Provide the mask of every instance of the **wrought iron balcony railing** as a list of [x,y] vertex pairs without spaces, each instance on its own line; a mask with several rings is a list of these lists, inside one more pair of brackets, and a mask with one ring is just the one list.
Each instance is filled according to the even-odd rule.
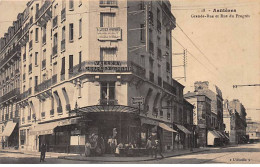
[[168,83],[164,81],[163,82],[163,88],[172,93],[175,95],[176,95],[176,88],[171,85]]
[[117,7],[118,5],[118,4],[117,0],[100,0],[99,3],[100,7]]
[[45,90],[49,88],[51,88],[49,87],[53,84],[52,83],[51,79],[49,79],[36,86],[35,87],[35,93],[37,93]]
[[43,15],[50,6],[52,3],[50,0],[46,0],[42,6],[37,12],[36,15],[36,19],[37,19]]
[[1,97],[0,98],[1,103],[2,102],[7,100],[11,98],[19,95],[20,93],[20,89],[18,88],[16,88],[14,89]]
[[12,47],[14,48],[10,50],[8,54],[4,57],[5,58],[1,60],[0,63],[0,67],[7,63],[8,60],[10,60],[16,56],[20,57],[17,55],[17,54],[21,52],[21,47],[18,45],[14,46],[16,47]]

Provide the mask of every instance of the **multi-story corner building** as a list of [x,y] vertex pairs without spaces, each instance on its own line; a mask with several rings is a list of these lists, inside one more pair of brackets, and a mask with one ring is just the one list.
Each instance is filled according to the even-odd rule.
[[[183,125],[183,86],[176,81],[172,79],[172,54],[171,33],[175,26],[175,18],[171,12],[171,5],[168,0],[156,1],[107,0],[87,1],[59,1],[55,0],[38,1],[30,0],[24,12],[18,15],[21,20],[21,33],[19,39],[13,41],[20,44],[20,80],[18,85],[20,93],[17,109],[20,115],[19,130],[19,145],[20,149],[32,150],[37,151],[42,143],[47,143],[48,151],[69,152],[79,152],[89,140],[89,136],[97,135],[106,141],[111,137],[115,137],[119,143],[135,143],[139,146],[143,146],[149,136],[156,136],[160,139],[164,150],[173,149],[176,136],[183,136],[191,134]],[[176,129],[183,135],[176,135]],[[138,106],[138,101],[143,104]]]
[[246,121],[247,125],[246,129],[246,133],[249,138],[249,142],[251,143],[255,142],[259,142],[260,140],[260,122],[258,121],[253,121],[252,118],[247,118]]
[[[227,119],[227,125],[228,123],[231,124],[227,126],[226,131],[229,133],[230,143],[235,144],[243,143],[246,142],[247,138],[246,137],[246,129],[247,125],[246,120],[246,111],[243,105],[238,99],[235,99],[231,101],[226,101],[224,106],[226,109],[224,110],[229,111],[229,115],[226,111],[225,113],[225,119]],[[228,122],[229,120],[230,118],[230,123]]]
[[195,126],[196,124],[197,128],[197,134],[196,139],[197,137],[196,145],[199,147],[204,147],[208,145],[208,133],[212,133],[209,131],[213,131],[214,129],[215,128],[211,126],[211,100],[205,95],[198,94],[198,92],[189,92],[184,95],[184,98],[194,106],[193,113],[193,121]]
[[20,41],[22,37],[23,31],[22,27],[24,18],[23,18],[22,14],[18,14],[17,19],[13,23],[8,29],[8,30],[0,40],[0,143],[2,148],[7,147],[18,147],[18,141],[19,135],[18,131],[19,113],[19,106],[17,103],[20,98],[20,76],[21,54],[21,48]]

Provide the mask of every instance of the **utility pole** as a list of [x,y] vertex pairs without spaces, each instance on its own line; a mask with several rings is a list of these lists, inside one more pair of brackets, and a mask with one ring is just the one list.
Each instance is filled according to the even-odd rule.
[[183,64],[181,65],[172,66],[173,68],[182,67],[184,68],[184,76],[182,77],[173,77],[178,80],[183,79],[184,79],[186,83],[186,77],[187,79],[186,75],[186,71],[187,59],[187,49],[185,49],[184,48],[183,53],[174,53],[171,55],[183,55]]

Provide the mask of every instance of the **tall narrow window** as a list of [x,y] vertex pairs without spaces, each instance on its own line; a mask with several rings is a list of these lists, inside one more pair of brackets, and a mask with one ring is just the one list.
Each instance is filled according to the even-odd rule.
[[73,34],[74,36],[73,31],[73,23],[72,23],[70,24],[69,25],[69,41],[72,42],[73,40]]
[[69,10],[73,10],[74,8],[74,0],[69,0]]
[[145,28],[144,24],[140,24],[140,39],[143,43],[145,40]]
[[35,66],[39,65],[38,64],[38,52],[35,52]]
[[69,55],[69,71],[72,72],[73,72],[73,55]]
[[115,48],[101,48],[100,53],[100,60],[103,61],[115,61],[117,56],[116,53],[117,55],[117,49]]
[[100,91],[101,95],[101,100],[100,98],[101,102],[100,100],[101,105],[108,105],[115,104],[115,82],[102,82],[101,85],[101,90],[100,88],[101,92]]
[[35,42],[38,42],[38,30],[40,29],[36,28],[35,31]]
[[82,36],[82,19],[80,19],[79,22],[79,38],[83,37]]
[[39,85],[38,84],[38,76],[35,76],[35,86]]
[[115,13],[101,13],[100,16],[100,27],[113,27],[117,26],[115,24]]
[[65,74],[65,57],[63,57],[62,60],[61,73],[61,75]]

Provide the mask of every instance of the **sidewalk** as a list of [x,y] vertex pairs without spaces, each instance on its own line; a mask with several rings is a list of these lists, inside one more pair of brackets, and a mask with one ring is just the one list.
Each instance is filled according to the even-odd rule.
[[[7,149],[0,149],[0,153],[10,153],[23,154],[30,155],[39,156],[39,158],[41,153],[40,152],[30,151],[22,150],[18,150],[6,148]],[[75,156],[79,154],[63,153],[47,152],[46,153],[46,157],[49,158],[57,158],[61,156]]]
[[[145,161],[156,160],[156,159],[149,156],[137,157],[116,157],[112,155],[106,155],[99,157],[86,157],[83,155],[76,155],[74,156],[60,156],[57,158],[63,159],[80,161],[84,161],[103,162],[136,162]],[[211,150],[208,148],[194,148],[193,151],[187,150],[176,150],[173,152],[167,152],[163,153],[163,154],[165,158],[169,157],[173,157],[178,156],[190,154],[207,151]],[[159,155],[156,157],[161,158]]]

